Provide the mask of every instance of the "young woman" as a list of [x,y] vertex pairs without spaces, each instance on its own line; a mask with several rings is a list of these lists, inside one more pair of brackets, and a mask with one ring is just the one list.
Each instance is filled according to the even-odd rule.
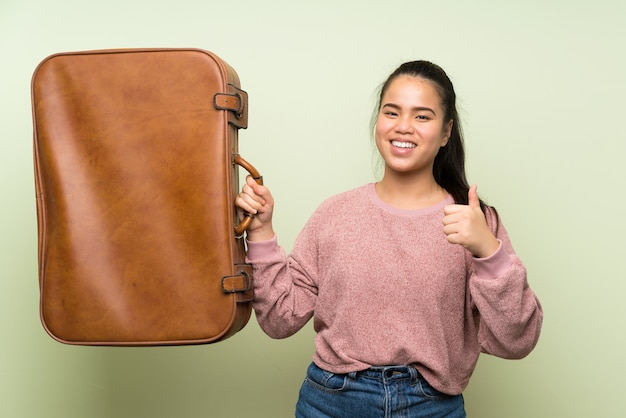
[[235,202],[240,209],[256,215],[247,233],[249,262],[254,266],[255,311],[259,324],[271,338],[284,338],[296,333],[313,317],[316,350],[300,392],[295,414],[299,417],[465,417],[462,392],[474,370],[480,351],[511,360],[524,357],[533,349],[539,337],[543,316],[541,305],[528,284],[525,267],[515,253],[496,211],[479,200],[475,186],[469,187],[464,170],[464,151],[453,85],[440,67],[425,60],[403,63],[382,85],[375,123],[375,141],[385,166],[382,180],[335,196],[323,202],[305,225],[288,257],[277,243],[272,224],[274,201],[268,189],[248,178]]

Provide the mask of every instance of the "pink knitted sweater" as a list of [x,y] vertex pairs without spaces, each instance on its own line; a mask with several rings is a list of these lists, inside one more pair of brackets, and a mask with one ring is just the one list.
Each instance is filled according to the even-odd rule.
[[[255,312],[260,325],[271,338],[285,338],[297,332],[313,317],[316,334],[314,361],[319,367],[335,373],[347,373],[381,365],[414,365],[433,387],[447,394],[460,394],[467,385],[481,351],[505,358],[523,358],[533,349],[539,337],[543,315],[540,303],[527,283],[525,267],[514,252],[504,226],[500,224],[497,235],[501,244],[496,253],[486,259],[476,259],[461,246],[448,243],[442,227],[443,207],[453,202],[451,197],[432,207],[413,211],[400,210],[386,204],[378,198],[372,183],[327,199],[311,217],[298,237],[288,258],[275,240],[248,243],[248,261],[254,265]],[[487,216],[493,230],[494,216]]]

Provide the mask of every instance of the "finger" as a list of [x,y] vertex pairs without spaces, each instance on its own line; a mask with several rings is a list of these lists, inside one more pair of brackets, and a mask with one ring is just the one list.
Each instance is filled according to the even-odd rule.
[[253,177],[251,175],[247,175],[246,178],[246,183],[252,187],[256,184],[257,184]]
[[452,224],[445,224],[443,230],[445,235],[448,236],[449,236],[458,232],[458,229],[456,225]]
[[268,202],[265,198],[257,193],[250,185],[246,183],[242,186],[242,190],[238,197],[238,202],[243,210],[247,210],[254,209],[254,213],[260,210]]
[[461,244],[458,238],[458,234],[448,234],[446,238],[449,243],[452,244],[461,245]]
[[451,204],[444,207],[444,215],[449,215],[457,213],[463,211],[466,206],[466,205],[455,204]]
[[236,197],[235,201],[235,205],[242,210],[249,213],[256,214],[260,205],[253,199],[249,195],[242,193]]
[[480,206],[480,201],[477,194],[477,185],[472,185],[469,190],[468,193],[468,203],[470,207],[475,208],[479,208]]
[[263,199],[263,204],[271,200],[271,195],[268,188],[265,186],[257,183],[252,176],[247,176],[246,180],[246,184],[252,191],[256,195]]
[[241,194],[249,195],[248,196],[256,201],[261,205],[266,205],[269,195],[266,188],[260,187],[262,186],[257,187],[256,183],[252,184],[247,184],[247,183],[243,185]]
[[442,222],[444,226],[450,225],[458,222],[458,217],[453,213],[449,213],[451,214],[447,214],[443,217]]

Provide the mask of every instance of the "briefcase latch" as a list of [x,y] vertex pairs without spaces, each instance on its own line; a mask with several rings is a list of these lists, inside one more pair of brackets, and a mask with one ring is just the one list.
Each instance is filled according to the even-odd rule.
[[222,289],[224,293],[231,293],[246,292],[252,290],[252,283],[250,275],[244,271],[240,271],[239,274],[231,276],[224,276],[222,279]]
[[214,96],[214,107],[219,110],[229,111],[228,122],[239,128],[246,129],[248,124],[248,93],[231,84],[228,84],[229,93],[216,93]]

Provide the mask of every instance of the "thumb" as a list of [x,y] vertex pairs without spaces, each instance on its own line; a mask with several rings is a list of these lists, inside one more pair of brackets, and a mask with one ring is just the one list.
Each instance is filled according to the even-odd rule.
[[472,185],[469,190],[468,193],[468,203],[470,207],[475,208],[479,208],[480,206],[480,201],[477,194],[477,185]]

